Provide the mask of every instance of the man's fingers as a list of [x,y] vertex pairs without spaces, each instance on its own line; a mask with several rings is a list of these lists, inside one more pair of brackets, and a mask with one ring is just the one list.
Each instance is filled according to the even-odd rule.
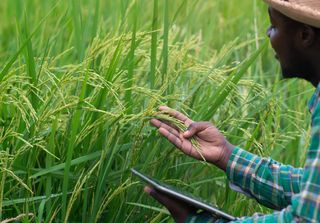
[[167,130],[168,129],[163,128],[159,128],[159,133],[165,137],[172,143],[179,148],[181,148],[182,142],[182,141],[179,136],[176,135]]
[[[178,132],[179,132],[179,129],[171,123],[170,123],[167,121],[159,119],[154,118],[150,120],[150,123],[156,127],[160,128],[161,127],[167,128],[168,127],[174,129]],[[161,125],[164,124],[163,126]]]
[[170,198],[169,198],[166,196],[161,194],[151,187],[147,186],[143,190],[155,199],[160,203],[169,209],[170,209],[172,205],[171,202]]
[[212,126],[212,124],[208,122],[194,122],[192,123],[191,123],[189,127],[188,126],[188,130],[182,135],[186,138],[189,138],[206,129],[211,126]]
[[186,154],[193,157],[197,159],[199,158],[199,154],[198,153],[192,145],[192,143],[188,140],[183,140],[181,144],[182,151]]
[[160,128],[164,128],[165,129],[176,136],[177,137],[179,137],[179,133],[178,130],[177,130],[171,126],[163,122],[156,119],[151,119],[150,122],[152,125],[160,129]]
[[166,129],[164,128],[160,128],[159,131],[159,133],[169,140],[172,143],[183,152],[188,155],[194,157],[198,159],[199,158],[199,154],[198,153],[194,148],[189,140],[183,140],[178,136],[174,134],[173,134]]
[[185,123],[187,126],[191,124],[193,121],[183,114],[177,111],[166,106],[160,106],[159,109],[161,111],[167,112],[168,114],[181,121]]
[[161,193],[162,192],[159,192],[153,188],[148,186],[146,186],[143,190],[167,208],[172,216],[175,220],[175,222],[180,223],[185,222],[187,218],[190,213],[195,213],[197,209],[185,203],[169,196]]
[[151,187],[147,186],[146,187],[145,185],[144,190],[147,194],[150,194],[152,189]]

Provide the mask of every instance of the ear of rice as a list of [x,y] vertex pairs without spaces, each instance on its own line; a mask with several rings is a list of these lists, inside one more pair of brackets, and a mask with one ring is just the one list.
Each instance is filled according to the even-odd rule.
[[[153,117],[160,120],[168,123],[176,128],[181,132],[183,132],[187,131],[188,128],[185,123],[169,115],[168,112],[163,111],[161,112],[157,112],[153,114]],[[204,162],[205,161],[206,161],[202,153],[201,147],[199,143],[194,136],[190,138],[190,141],[192,145],[199,154]]]

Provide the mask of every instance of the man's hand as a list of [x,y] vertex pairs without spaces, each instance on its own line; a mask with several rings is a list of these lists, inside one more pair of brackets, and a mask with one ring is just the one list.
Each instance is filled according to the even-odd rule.
[[163,194],[150,187],[146,186],[144,189],[144,191],[155,199],[160,203],[167,208],[171,215],[177,223],[184,223],[187,219],[188,215],[196,212],[196,210],[185,203],[179,200],[177,200],[173,198]]
[[207,212],[197,213],[197,209],[180,200],[173,198],[158,191],[152,188],[153,187],[146,186],[143,190],[147,193],[160,203],[167,208],[171,215],[174,219],[176,223],[185,223],[188,217],[195,216],[197,216],[197,219],[201,222],[216,222],[217,219],[213,217],[210,213]]
[[169,124],[160,120],[154,119],[150,120],[151,124],[158,128],[159,132],[184,153],[197,159],[202,159],[202,158],[198,151],[192,145],[189,139],[193,136],[199,143],[200,147],[202,156],[209,162],[216,165],[221,169],[225,171],[229,160],[230,155],[234,148],[226,139],[215,126],[208,122],[195,122],[190,119],[181,113],[175,110],[169,108],[165,106],[161,106],[159,109],[160,111],[164,111],[175,118],[183,122],[189,129],[185,132],[181,132]]

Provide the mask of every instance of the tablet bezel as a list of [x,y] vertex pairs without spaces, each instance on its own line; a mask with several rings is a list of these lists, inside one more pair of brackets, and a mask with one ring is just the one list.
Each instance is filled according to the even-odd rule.
[[160,185],[164,183],[158,182],[157,182],[153,179],[132,168],[131,171],[133,174],[139,177],[144,181],[149,184],[155,189],[161,192],[173,197],[190,204],[202,210],[207,211],[217,217],[220,218],[230,221],[236,220],[236,218],[222,211],[215,207],[205,203],[204,202],[188,196],[182,193],[169,188],[164,185]]

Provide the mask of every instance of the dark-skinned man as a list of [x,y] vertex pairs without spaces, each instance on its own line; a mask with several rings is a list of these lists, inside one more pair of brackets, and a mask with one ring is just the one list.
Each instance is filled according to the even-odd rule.
[[[302,78],[308,81],[317,88],[309,103],[309,109],[312,115],[312,135],[310,144],[307,154],[307,159],[304,168],[297,168],[279,163],[269,158],[263,158],[250,153],[229,143],[216,127],[207,122],[195,122],[179,112],[163,106],[159,110],[167,110],[173,116],[182,121],[190,128],[185,132],[180,132],[160,120],[152,119],[151,124],[158,128],[160,133],[184,153],[197,159],[201,158],[188,139],[193,136],[199,141],[203,155],[208,162],[213,164],[225,171],[232,188],[254,198],[260,203],[277,211],[268,215],[255,215],[251,217],[244,217],[235,222],[262,222],[266,223],[277,222],[320,222],[320,83],[320,0],[264,0],[269,6],[269,13],[271,24],[267,31],[270,42],[280,63],[284,78]],[[206,214],[197,215],[195,211],[185,203],[162,194],[150,187],[145,187],[145,191],[167,208],[176,222],[220,222],[221,220],[213,218]]]

